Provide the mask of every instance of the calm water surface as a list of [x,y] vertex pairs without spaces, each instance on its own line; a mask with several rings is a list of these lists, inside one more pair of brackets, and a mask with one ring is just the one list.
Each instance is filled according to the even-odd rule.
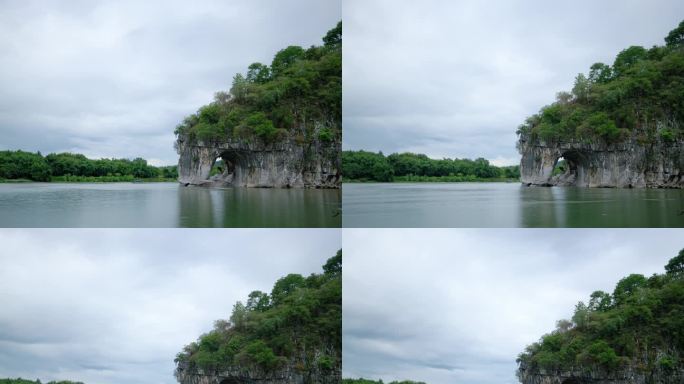
[[608,189],[561,187],[525,187],[518,183],[365,183],[363,184],[343,184],[343,227],[684,227],[684,190],[642,189]]
[[0,184],[0,227],[341,227],[340,202],[340,190],[264,189],[241,188],[213,189],[183,187],[175,183],[30,183],[12,184]]

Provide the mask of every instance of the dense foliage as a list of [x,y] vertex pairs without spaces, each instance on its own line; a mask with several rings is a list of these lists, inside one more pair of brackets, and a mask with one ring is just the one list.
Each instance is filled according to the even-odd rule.
[[230,92],[217,92],[213,102],[200,108],[196,113],[185,118],[175,131],[176,135],[182,135],[192,141],[224,141],[233,137],[247,139],[255,137],[265,142],[273,142],[292,135],[301,143],[310,142],[316,138],[324,142],[339,140],[341,135],[342,22],[323,37],[324,46],[312,46],[307,49],[297,46],[290,46],[276,53],[270,66],[260,63],[252,63],[245,75],[239,73],[234,76]]
[[[0,384],[42,384],[42,382],[38,379],[34,381],[22,379],[23,378],[12,379],[6,378],[8,379],[0,379]],[[64,381],[51,381],[46,383],[47,384],[83,384],[82,382]]]
[[244,368],[257,367],[266,371],[271,371],[279,368],[292,359],[297,361],[296,369],[303,371],[314,369],[325,372],[341,366],[341,312],[342,294],[341,290],[342,254],[341,250],[323,266],[323,273],[304,277],[298,274],[290,274],[276,281],[270,294],[258,290],[250,293],[246,303],[236,302],[229,320],[217,320],[212,331],[199,337],[198,341],[187,345],[175,358],[176,363],[187,364],[190,369],[197,367],[208,370],[239,366]]
[[342,156],[343,175],[348,180],[377,181],[383,182],[388,181],[473,181],[485,179],[516,179],[520,177],[519,166],[497,167],[489,164],[486,159],[480,158],[475,160],[465,159],[431,159],[423,154],[404,153],[385,156],[381,153],[376,153],[364,151],[343,151]]
[[0,179],[27,179],[37,181],[132,181],[136,179],[177,179],[177,166],[157,167],[148,165],[146,160],[139,158],[133,160],[125,159],[103,159],[95,160],[86,158],[83,154],[61,153],[42,156],[40,152],[36,153],[20,151],[0,151]]
[[[352,379],[346,378],[342,380],[342,384],[383,384],[382,380],[375,381],[361,378],[357,379]],[[387,383],[390,384],[426,384],[423,382],[419,382],[407,380],[403,380],[405,381],[394,381]]]
[[592,293],[587,304],[581,301],[577,304],[572,319],[558,321],[556,330],[543,336],[540,341],[529,346],[518,356],[518,362],[531,369],[558,370],[580,370],[600,369],[610,372],[636,360],[639,365],[637,369],[651,371],[656,368],[666,372],[684,365],[684,282],[684,249],[665,266],[666,274],[655,274],[648,278],[638,274],[632,274],[620,280],[612,293],[597,291]]
[[597,62],[591,66],[588,75],[581,74],[577,76],[572,91],[558,93],[556,102],[541,109],[539,113],[531,116],[518,128],[518,133],[549,141],[572,140],[615,142],[634,137],[641,143],[650,143],[658,140],[668,142],[684,138],[684,44],[682,40],[684,21],[665,38],[666,46],[654,46],[649,49],[639,46],[632,46],[620,52],[612,65]]

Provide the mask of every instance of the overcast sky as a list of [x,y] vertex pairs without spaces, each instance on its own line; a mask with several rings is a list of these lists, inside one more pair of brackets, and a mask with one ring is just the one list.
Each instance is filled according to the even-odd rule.
[[571,89],[575,76],[597,61],[612,64],[616,53],[631,45],[664,45],[663,38],[684,19],[684,3],[680,0],[608,0],[604,1],[582,0],[567,2],[536,0],[489,1],[469,0],[435,0],[398,2],[389,0],[344,0],[343,15],[345,26],[343,100],[344,148],[386,152],[409,151],[425,153],[432,157],[485,157],[497,164],[517,164],[520,158],[515,148],[516,129],[527,117],[553,101],[557,92]]
[[0,149],[20,149],[43,152],[68,151],[83,153],[90,157],[144,157],[154,164],[176,164],[177,157],[173,147],[175,126],[186,116],[210,101],[216,91],[229,89],[234,73],[244,72],[249,64],[257,61],[269,64],[277,51],[289,45],[320,45],[322,36],[341,19],[340,0],[222,0],[87,1],[83,0],[51,1],[1,0],[0,8]]
[[277,279],[290,273],[308,274],[321,271],[321,266],[341,247],[340,230],[264,230],[123,230],[104,230],[2,230],[0,236],[0,378],[10,377],[39,378],[44,382],[55,379],[83,381],[88,384],[175,384],[173,358],[184,346],[212,328],[214,319],[228,319],[234,302],[245,299],[252,290],[270,291]]
[[571,317],[576,303],[587,298],[595,289],[612,292],[618,280],[632,273],[650,274],[663,272],[664,265],[684,247],[684,229],[630,230],[563,230],[503,229],[473,230],[395,229],[363,230],[345,229],[343,238],[345,256],[343,282],[343,373],[345,377],[381,378],[386,382],[397,379],[421,380],[431,384],[515,384],[516,357],[528,345],[554,329],[557,320]]

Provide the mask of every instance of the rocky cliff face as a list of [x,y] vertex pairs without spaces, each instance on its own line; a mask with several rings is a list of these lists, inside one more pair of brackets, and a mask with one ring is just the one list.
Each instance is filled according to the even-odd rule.
[[[184,185],[214,186],[263,187],[288,188],[340,188],[340,157],[341,145],[339,141],[324,142],[319,140],[314,140],[310,143],[300,144],[292,137],[269,145],[257,139],[232,139],[218,143],[193,142],[183,135],[179,135],[176,145],[180,157],[178,166],[179,182]],[[218,158],[222,158],[227,168],[222,174],[210,177],[210,171]]]
[[[522,156],[520,170],[522,183],[528,185],[550,186],[555,185],[568,185],[586,187],[650,188],[684,188],[684,141],[668,142],[655,142],[651,144],[640,144],[634,139],[618,144],[592,143],[573,141],[550,143],[532,139],[525,135],[521,135],[517,147]],[[560,157],[565,159],[569,167],[564,174],[556,176],[551,175]]]
[[522,384],[680,384],[684,383],[684,370],[666,372],[658,370],[646,373],[629,368],[608,374],[600,370],[578,371],[560,371],[556,372],[536,371],[530,371],[521,366],[518,372],[518,378]]
[[[199,368],[190,367],[187,363],[178,363],[175,373],[176,378],[180,384],[339,384],[341,380],[341,365],[328,369],[322,369],[314,365],[309,367],[304,363],[293,359],[279,369],[270,372],[266,372],[256,367],[234,367],[212,371],[206,371]],[[331,348],[326,353],[330,355],[336,352]],[[342,361],[338,357],[336,361]]]

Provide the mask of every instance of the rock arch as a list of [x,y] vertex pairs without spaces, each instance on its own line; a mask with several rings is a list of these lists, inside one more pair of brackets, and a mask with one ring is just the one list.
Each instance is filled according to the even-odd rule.
[[[256,140],[234,140],[218,143],[208,143],[192,141],[180,136],[175,145],[180,156],[178,165],[179,181],[182,185],[213,186],[265,187],[286,188],[339,188],[341,181],[340,162],[341,146],[339,142],[320,142],[316,140],[306,145],[291,139],[286,139],[280,142],[269,144]],[[222,159],[227,166],[223,173],[210,177],[210,172],[217,159]]]
[[562,380],[560,384],[584,384],[584,382],[579,379],[575,377],[570,377]]
[[[522,156],[520,166],[521,182],[526,185],[548,186],[559,185],[568,185],[585,187],[652,188],[684,188],[684,141],[667,143],[656,142],[646,146],[635,139],[613,144],[601,142],[568,141],[562,142],[546,142],[539,139],[521,135],[517,145],[518,150]],[[568,162],[569,168],[564,174],[554,177],[553,172],[554,168],[561,157]]]
[[243,384],[246,382],[242,382],[240,381],[236,378],[224,378],[217,384]]

